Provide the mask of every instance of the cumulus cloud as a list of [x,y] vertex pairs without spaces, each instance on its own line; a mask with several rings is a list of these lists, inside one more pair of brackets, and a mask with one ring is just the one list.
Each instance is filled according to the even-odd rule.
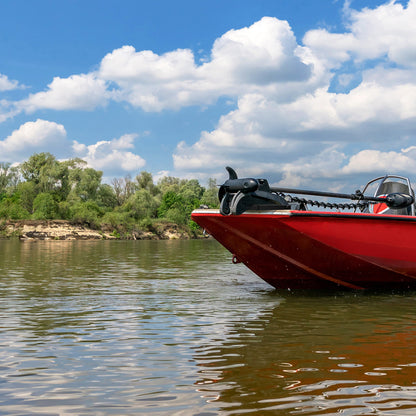
[[229,31],[215,41],[209,61],[200,65],[196,64],[193,52],[187,49],[179,49],[159,56],[151,51],[137,51],[130,45],[115,50],[104,57],[98,71],[99,77],[116,85],[117,89],[113,93],[113,99],[125,101],[146,111],[160,111],[167,108],[176,109],[191,105],[207,105],[222,96],[238,96],[243,93],[254,92],[269,89],[271,93],[292,94],[296,92],[296,83],[306,83],[311,76],[312,64],[302,57],[302,52],[288,23],[271,17],[265,17],[251,26],[242,29]]
[[14,80],[9,80],[9,79],[6,75],[2,74],[0,74],[0,91],[5,91],[12,90],[16,89],[20,87],[18,81]]
[[[16,109],[14,103],[4,99],[0,99],[0,124],[8,119],[12,118],[20,112],[20,111]],[[10,91],[18,89],[23,89],[25,86],[19,84],[19,82],[15,80],[11,80],[5,75],[0,73],[0,92]]]
[[347,33],[332,33],[324,29],[311,30],[307,32],[303,40],[304,44],[313,50],[316,55],[333,67],[339,66],[343,62],[352,59],[356,61],[362,61],[386,57],[392,62],[406,66],[414,66],[416,62],[416,29],[414,22],[416,15],[416,0],[409,0],[407,7],[393,1],[388,2],[373,9],[367,8],[359,11],[346,7],[346,11],[349,24]]
[[108,141],[103,140],[91,145],[80,143],[75,140],[71,143],[67,137],[67,133],[63,125],[48,120],[37,119],[36,121],[26,122],[4,139],[0,141],[0,162],[7,162],[14,163],[26,160],[35,153],[44,152],[49,152],[58,158],[79,157],[85,160],[89,166],[95,169],[104,171],[107,176],[111,174],[117,176],[127,172],[136,172],[146,164],[145,160],[134,152],[134,141],[139,136],[130,133]]
[[16,109],[13,103],[7,100],[0,100],[0,124],[8,119],[12,118],[17,115],[20,111]]
[[20,101],[17,105],[20,109],[30,113],[41,109],[62,110],[92,110],[98,106],[102,106],[106,104],[108,97],[107,85],[104,80],[97,78],[93,73],[87,74],[73,75],[67,78],[55,77],[52,82],[48,85],[48,90],[29,95],[27,99]]
[[237,30],[231,30],[215,41],[212,51],[212,60],[201,67],[201,72],[209,73],[208,78],[215,76],[225,81],[233,89],[240,91],[237,87],[242,84],[246,86],[263,86],[276,83],[284,83],[294,81],[306,81],[310,75],[311,69],[298,56],[298,45],[288,22],[269,17],[265,17],[259,21],[248,27]]
[[[202,179],[222,174],[224,165],[244,166],[246,174],[260,176],[271,175],[275,182],[296,185],[320,178],[357,176],[386,169],[393,160],[401,162],[396,164],[413,173],[416,153],[410,145],[415,138],[416,124],[416,38],[416,0],[410,0],[406,5],[393,1],[371,9],[353,10],[347,1],[344,8],[346,25],[342,32],[334,33],[325,29],[309,30],[301,41],[296,39],[289,23],[273,17],[265,17],[249,26],[228,31],[214,42],[210,56],[202,62],[196,60],[194,53],[188,49],[178,49],[162,54],[151,51],[138,51],[132,46],[123,46],[107,54],[94,72],[64,78],[56,77],[45,90],[31,95],[18,103],[15,111],[33,112],[42,109],[67,110],[91,110],[112,100],[150,112],[158,112],[168,109],[179,110],[185,106],[214,104],[221,97],[230,97],[234,105],[232,111],[222,115],[214,129],[202,132],[193,142],[186,143],[178,136],[178,145],[173,155],[175,174],[182,176],[196,176]],[[85,158],[93,168],[109,171],[132,171],[143,167],[146,163],[134,150],[134,135],[126,135],[119,138],[88,145],[74,141],[72,148],[77,155]],[[0,104],[0,121],[12,116],[12,106],[4,100]],[[0,75],[0,90],[17,84]]]
[[[348,23],[346,33],[334,33],[321,29],[308,31],[303,40],[303,46],[291,46],[288,50],[305,64],[312,64],[310,76],[298,83],[300,94],[279,95],[269,88],[258,88],[254,93],[247,90],[239,96],[237,108],[221,117],[216,128],[209,132],[202,132],[200,138],[192,144],[179,143],[174,155],[174,165],[178,172],[195,171],[202,176],[214,175],[227,164],[247,167],[252,165],[278,183],[297,185],[321,178],[342,177],[346,178],[372,172],[406,170],[413,173],[416,157],[414,150],[398,150],[393,148],[414,139],[416,126],[416,75],[415,66],[416,48],[414,20],[416,16],[416,0],[410,0],[406,7],[393,1],[373,9],[353,10],[346,7]],[[336,80],[341,88],[336,92],[331,89]],[[356,84],[348,89],[353,79]],[[270,27],[266,33],[273,33]]]
[[381,171],[386,173],[394,169],[395,172],[399,171],[414,175],[416,174],[416,146],[411,146],[411,147],[397,151],[390,151],[384,152],[377,150],[363,150],[352,156],[349,160],[348,164],[342,168],[342,172],[347,174],[363,172],[374,172]]
[[372,149],[365,149],[349,155],[341,150],[339,145],[332,145],[309,157],[301,157],[294,161],[286,163],[281,166],[282,177],[276,184],[284,186],[288,184],[294,186],[314,188],[319,184],[327,189],[335,192],[345,187],[346,181],[350,185],[344,190],[352,192],[366,184],[370,179],[387,174],[397,174],[409,177],[416,175],[416,147],[412,146],[397,150],[388,150],[384,151]]
[[48,149],[42,151],[48,151],[58,156],[70,148],[66,140],[67,133],[63,125],[54,122],[38,119],[35,121],[27,122],[22,125],[16,130],[12,132],[9,136],[0,142],[0,160],[7,162],[20,162],[42,149]]
[[132,149],[134,146],[133,142],[138,136],[134,134],[127,134],[117,138],[107,141],[103,140],[91,145],[87,145],[74,141],[72,147],[75,154],[83,159],[94,169],[105,171],[106,175],[115,174],[122,172],[133,172],[138,170],[145,166],[146,162],[142,157],[130,151],[124,149]]

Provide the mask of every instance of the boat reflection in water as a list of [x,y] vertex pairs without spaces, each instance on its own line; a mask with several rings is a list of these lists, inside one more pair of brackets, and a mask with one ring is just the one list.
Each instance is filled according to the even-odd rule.
[[220,411],[222,415],[280,415],[297,414],[318,415],[325,414],[370,415],[416,415],[416,296],[365,295],[342,297],[296,296],[287,298],[279,306],[266,310],[255,319],[242,321],[231,330],[227,339],[197,348],[195,358],[200,368],[197,390]]

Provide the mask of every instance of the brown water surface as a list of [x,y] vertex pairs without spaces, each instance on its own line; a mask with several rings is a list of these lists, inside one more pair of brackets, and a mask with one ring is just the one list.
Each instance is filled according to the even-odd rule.
[[275,291],[241,265],[233,265],[229,254],[214,241],[49,241],[30,243],[0,240],[0,415],[168,415],[189,416],[243,415],[416,415],[416,293],[396,294],[376,293],[298,294]]

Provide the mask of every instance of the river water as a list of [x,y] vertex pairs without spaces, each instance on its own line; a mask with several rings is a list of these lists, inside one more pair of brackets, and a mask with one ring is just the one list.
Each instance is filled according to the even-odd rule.
[[240,264],[233,266],[230,254],[214,241],[50,241],[26,242],[0,240],[0,415],[179,415],[183,416],[254,415],[416,415],[416,293],[398,294],[358,294],[354,293],[308,294],[275,291]]

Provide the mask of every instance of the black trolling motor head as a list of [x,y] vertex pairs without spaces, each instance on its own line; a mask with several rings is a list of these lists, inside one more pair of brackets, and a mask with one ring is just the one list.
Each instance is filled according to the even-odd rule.
[[285,209],[289,208],[287,201],[279,195],[272,193],[269,185],[267,179],[241,178],[239,179],[234,169],[230,167],[225,167],[229,174],[229,179],[224,182],[219,188],[220,212],[223,215],[239,215],[249,209],[269,208],[276,209],[276,208]]
[[251,178],[243,178],[239,179],[236,172],[233,168],[227,166],[226,169],[229,174],[229,179],[225,181],[223,185],[220,186],[219,192],[219,196],[220,202],[225,194],[226,193],[236,193],[240,191],[244,193],[253,192],[259,188],[259,184],[257,179]]

